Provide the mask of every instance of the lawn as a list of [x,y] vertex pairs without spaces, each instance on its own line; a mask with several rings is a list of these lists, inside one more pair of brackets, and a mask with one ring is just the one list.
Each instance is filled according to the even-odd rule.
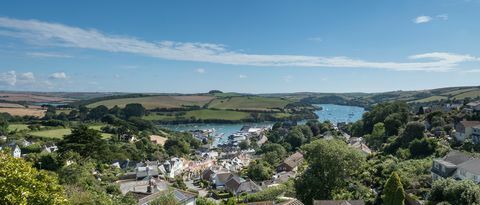
[[[57,129],[53,129],[37,131],[30,132],[29,134],[33,136],[49,138],[56,138],[60,139],[67,135],[71,134],[71,129],[69,128],[59,128]],[[102,137],[102,138],[107,139],[111,137],[112,135],[113,134],[105,133],[101,133]],[[93,126],[88,127],[92,129],[99,130],[100,132],[101,125],[95,125]]]
[[209,104],[209,108],[224,109],[228,109],[251,110],[269,110],[277,108],[283,108],[292,101],[286,100],[287,99],[268,97],[246,96],[241,97],[220,98],[214,100]]
[[28,125],[24,124],[10,124],[8,128],[9,131],[13,131],[18,130],[18,131],[23,130],[28,130],[28,128],[29,130]]
[[214,96],[207,95],[203,96],[204,95],[197,95],[181,96],[154,96],[146,97],[130,98],[126,98],[107,100],[97,102],[87,105],[87,107],[92,108],[100,105],[104,105],[110,108],[116,105],[120,107],[125,107],[126,104],[133,103],[139,103],[143,105],[146,109],[165,108],[180,108],[183,106],[203,106],[214,98]]

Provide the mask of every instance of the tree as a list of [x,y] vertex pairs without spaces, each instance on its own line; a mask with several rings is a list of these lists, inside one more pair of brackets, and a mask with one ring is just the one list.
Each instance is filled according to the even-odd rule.
[[130,103],[132,104],[127,104],[123,110],[126,120],[127,119],[131,117],[142,117],[145,115],[146,111],[142,104],[136,103]]
[[384,123],[383,123],[380,122],[375,124],[371,135],[366,135],[365,138],[367,144],[372,148],[376,149],[376,150],[380,149],[382,145],[385,141],[385,130]]
[[254,161],[250,163],[247,168],[247,176],[251,179],[255,181],[261,181],[271,179],[272,175],[273,175],[274,171],[267,162],[263,161]]
[[402,115],[399,113],[394,113],[387,116],[384,121],[386,135],[389,136],[398,135],[400,127],[405,124],[404,123],[402,120]]
[[62,204],[67,204],[67,201],[64,195],[63,188],[58,183],[57,179],[53,176],[43,171],[38,171],[22,159],[17,159],[3,152],[0,152],[0,204],[33,204],[37,205]]
[[215,201],[211,200],[212,199],[202,197],[198,197],[196,200],[196,205],[216,205]]
[[0,119],[0,135],[4,135],[8,134],[8,130],[9,124],[7,120],[2,117]]
[[390,177],[387,181],[384,187],[384,194],[382,198],[383,200],[383,204],[388,205],[403,205],[404,203],[405,198],[405,194],[402,183],[401,184],[400,178],[396,172],[393,172]]
[[190,147],[189,143],[184,140],[180,139],[177,137],[172,137],[165,142],[164,147],[167,152],[170,156],[181,156],[186,155],[190,153]]
[[439,179],[434,181],[432,185],[430,193],[429,201],[435,202],[446,201],[452,204],[480,204],[480,186],[471,180],[462,180],[458,181],[454,179],[449,178],[447,179]]
[[106,160],[104,154],[108,154],[108,147],[106,141],[102,139],[100,132],[96,130],[90,129],[85,125],[80,125],[77,127],[72,129],[72,133],[64,137],[58,144],[59,152],[64,153],[69,151],[73,151],[78,153],[84,157],[91,157],[95,159],[99,159]]
[[280,144],[272,143],[265,143],[267,144],[263,144],[260,151],[260,154],[263,154],[263,159],[271,165],[275,167],[284,159],[287,153],[286,149],[281,145]]
[[403,133],[401,137],[401,141],[404,146],[408,145],[409,143],[415,139],[420,139],[424,137],[425,125],[422,123],[418,122],[414,121],[416,122],[408,122]]
[[435,139],[429,138],[424,138],[420,139],[416,139],[411,142],[409,146],[410,154],[411,152],[411,157],[416,158],[422,158],[433,154],[435,151],[437,147],[437,143],[436,143]]
[[87,116],[89,120],[100,120],[103,116],[107,114],[109,110],[108,109],[106,106],[102,105],[96,107],[92,109],[91,109]]
[[312,199],[332,199],[335,192],[341,189],[345,189],[351,176],[355,174],[359,167],[362,167],[365,162],[365,156],[359,152],[347,146],[347,144],[339,140],[325,140],[321,139],[302,146],[305,158],[309,165],[302,175],[296,180],[295,185],[298,198],[307,205],[312,204]]
[[250,143],[246,140],[243,141],[238,144],[238,145],[241,150],[246,150],[250,147]]

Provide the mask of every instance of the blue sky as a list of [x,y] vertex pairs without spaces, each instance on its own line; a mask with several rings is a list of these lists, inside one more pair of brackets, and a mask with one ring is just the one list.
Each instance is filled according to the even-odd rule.
[[215,89],[238,92],[261,93],[309,91],[318,92],[375,92],[395,90],[407,90],[480,84],[480,23],[480,0],[457,0],[351,1],[341,0],[319,1],[152,1],[81,1],[74,3],[63,1],[22,1],[0,2],[0,90],[79,91],[168,92],[197,93]]

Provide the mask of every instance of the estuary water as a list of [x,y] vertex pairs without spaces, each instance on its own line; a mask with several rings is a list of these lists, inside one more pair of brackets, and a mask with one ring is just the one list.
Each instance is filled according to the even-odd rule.
[[[245,125],[253,127],[260,127],[271,126],[275,123],[271,122],[265,122],[261,123],[236,123],[232,124],[220,123],[200,123],[190,124],[168,125],[159,125],[171,130],[178,131],[204,130],[209,129],[215,129],[215,135],[220,136],[215,140],[214,144],[220,144],[227,141],[229,136],[234,133],[239,131]],[[320,108],[314,112],[319,116],[319,121],[329,121],[335,124],[342,122],[354,122],[360,119],[365,111],[365,109],[361,107],[329,104],[317,104],[313,106]],[[306,123],[306,121],[303,121],[298,124]]]

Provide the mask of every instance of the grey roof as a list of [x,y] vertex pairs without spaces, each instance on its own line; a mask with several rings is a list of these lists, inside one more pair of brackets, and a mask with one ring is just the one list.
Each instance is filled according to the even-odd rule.
[[365,204],[363,200],[315,200],[313,204],[314,205],[363,205]]
[[230,173],[219,173],[215,176],[217,177],[215,178],[219,180],[215,183],[220,183],[224,184],[228,181],[233,177],[235,176],[234,174]]
[[469,160],[458,165],[458,169],[461,169],[473,174],[480,175],[480,159],[475,158],[470,160]]
[[451,151],[442,159],[443,161],[448,162],[455,165],[458,165],[467,161],[471,159],[472,159],[472,157],[462,152],[458,151]]
[[303,156],[300,152],[296,152],[284,160],[284,164],[288,165],[289,167],[294,168],[296,167],[303,162]]
[[242,182],[238,188],[237,187],[236,193],[247,193],[256,192],[261,190],[260,186],[259,186],[254,182],[252,180],[249,180]]
[[175,195],[176,200],[180,202],[180,203],[188,201],[191,199],[196,197],[196,194],[189,192],[181,190],[175,189],[173,192],[174,197]]

